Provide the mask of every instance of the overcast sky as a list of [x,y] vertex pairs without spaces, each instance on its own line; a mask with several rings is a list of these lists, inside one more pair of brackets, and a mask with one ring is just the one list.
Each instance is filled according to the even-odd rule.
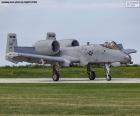
[[7,65],[12,65],[14,64],[5,60],[5,50],[7,37],[7,33],[12,32],[17,33],[18,45],[23,46],[32,46],[34,42],[46,38],[46,32],[55,32],[57,36],[57,39],[64,39],[75,38],[79,40],[80,44],[84,44],[88,41],[92,43],[102,43],[108,40],[112,40],[123,44],[125,48],[135,48],[138,52],[132,56],[134,63],[140,64],[140,8],[125,8],[125,0],[38,0],[36,4],[4,4],[0,3],[0,66]]

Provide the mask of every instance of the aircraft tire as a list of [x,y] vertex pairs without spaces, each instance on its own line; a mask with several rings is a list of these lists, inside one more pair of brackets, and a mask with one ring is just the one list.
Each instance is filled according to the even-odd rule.
[[112,79],[111,75],[107,75],[109,76],[106,75],[106,80],[109,81],[111,81],[111,77]]
[[92,80],[94,80],[96,76],[95,72],[93,71],[92,71],[87,75],[89,75],[89,79]]
[[60,76],[58,72],[55,72],[52,76],[53,81],[59,81],[59,78]]

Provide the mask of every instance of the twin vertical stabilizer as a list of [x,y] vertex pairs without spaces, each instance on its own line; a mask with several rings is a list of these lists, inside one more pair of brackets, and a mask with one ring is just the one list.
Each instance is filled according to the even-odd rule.
[[17,38],[15,33],[9,33],[7,36],[7,40],[6,53],[13,52],[14,52],[14,48],[17,47]]
[[7,38],[6,52],[6,57],[5,55],[6,60],[10,60],[9,61],[17,63],[18,62],[16,62],[7,56],[8,53],[13,52],[15,51],[15,47],[17,47],[17,38],[15,33],[8,33]]

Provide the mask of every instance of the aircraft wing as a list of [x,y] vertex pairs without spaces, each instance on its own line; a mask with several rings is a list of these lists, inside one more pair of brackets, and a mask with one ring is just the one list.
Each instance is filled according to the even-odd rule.
[[123,49],[121,50],[127,54],[135,53],[138,52],[134,49]]
[[125,53],[127,54],[136,53],[138,51],[134,49],[124,49],[122,44],[117,44],[120,49],[121,50]]
[[68,66],[71,64],[69,63],[79,62],[79,59],[73,57],[67,56],[51,56],[41,55],[35,54],[21,53],[13,52],[9,52],[6,57],[10,59],[11,59],[11,61],[15,62],[13,63],[23,62],[23,61],[31,63],[40,63],[40,64],[44,62],[45,63],[50,64],[56,62],[62,63],[64,66]]

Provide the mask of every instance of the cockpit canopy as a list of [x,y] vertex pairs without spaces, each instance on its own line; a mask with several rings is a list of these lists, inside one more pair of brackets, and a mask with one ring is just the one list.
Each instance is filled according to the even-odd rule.
[[103,43],[105,44],[101,44],[102,46],[110,49],[120,49],[116,42],[114,41],[107,41],[105,42]]

